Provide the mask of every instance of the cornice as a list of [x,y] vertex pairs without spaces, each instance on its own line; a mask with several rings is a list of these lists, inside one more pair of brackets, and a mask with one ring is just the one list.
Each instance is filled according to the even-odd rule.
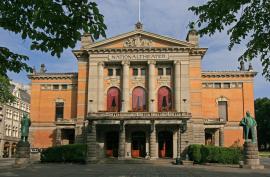
[[236,78],[243,77],[250,77],[252,78],[256,76],[257,74],[257,72],[251,71],[202,71],[201,76],[202,74],[202,78],[227,78],[232,77]]
[[52,79],[76,79],[78,78],[78,74],[76,73],[35,73],[37,74],[32,74],[28,75],[28,78],[32,80],[40,80],[47,79],[45,80]]

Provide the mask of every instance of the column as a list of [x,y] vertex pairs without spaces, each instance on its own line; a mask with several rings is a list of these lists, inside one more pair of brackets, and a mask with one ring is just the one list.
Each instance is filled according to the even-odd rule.
[[181,87],[180,89],[180,76],[181,78],[180,68],[181,64],[180,66],[180,61],[175,61],[174,64],[174,83],[175,81],[174,85],[175,89],[174,87],[175,95],[175,109],[177,112],[181,112],[180,105],[181,104],[180,91]]
[[155,66],[156,62],[154,61],[148,61],[149,68],[148,73],[149,71],[148,84],[148,98],[149,112],[153,112],[157,111],[155,109],[155,100],[156,102],[155,97]]
[[122,108],[121,112],[128,112],[129,108],[129,63],[130,65],[129,61],[124,61],[122,62],[123,68],[123,73],[122,78],[123,76],[122,83],[122,100],[123,100],[122,104]]
[[177,132],[177,158],[180,159],[181,155],[181,149],[182,151],[181,146],[181,130],[179,125]]
[[59,128],[56,128],[56,146],[60,146],[61,144],[61,128],[57,127]]
[[121,160],[125,159],[125,138],[126,140],[125,131],[125,126],[124,122],[121,122],[120,126],[119,137],[119,144],[118,155],[118,159]]
[[92,160],[92,162],[96,160],[96,125],[94,121],[88,124],[87,137],[87,159],[90,163]]
[[181,61],[180,70],[180,84],[178,85],[182,86],[180,88],[180,97],[179,101],[184,104],[180,104],[180,112],[190,112],[189,103],[190,105],[190,87],[189,68],[189,62],[187,61]]
[[155,125],[153,122],[151,126],[150,139],[150,158],[152,159],[156,159],[157,157],[157,153],[156,138],[156,130]]
[[220,128],[219,131],[219,145],[220,147],[224,147],[224,128]]
[[103,73],[104,68],[104,64],[103,62],[99,62],[98,65],[98,95],[97,100],[98,98],[97,102],[98,100],[98,111],[100,110],[104,110],[104,102],[103,104],[104,96],[104,83],[103,85],[104,79],[103,80],[104,71]]

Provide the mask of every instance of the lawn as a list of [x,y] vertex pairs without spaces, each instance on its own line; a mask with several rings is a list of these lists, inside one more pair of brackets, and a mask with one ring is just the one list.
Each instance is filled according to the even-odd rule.
[[260,153],[259,151],[259,156],[264,157],[270,157],[270,151],[261,151]]

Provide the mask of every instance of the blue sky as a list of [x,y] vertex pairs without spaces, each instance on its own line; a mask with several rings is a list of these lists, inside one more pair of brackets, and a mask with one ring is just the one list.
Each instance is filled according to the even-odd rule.
[[[204,0],[141,0],[141,18],[144,26],[144,30],[147,31],[175,38],[181,40],[185,40],[188,29],[187,26],[189,22],[194,20],[197,18],[187,9],[193,5],[198,5],[206,1]],[[28,64],[37,68],[43,63],[46,65],[48,72],[77,72],[77,64],[76,59],[72,54],[71,49],[67,49],[62,55],[60,59],[53,57],[48,53],[44,53],[37,51],[33,51],[29,50],[29,40],[21,40],[20,36],[14,34],[0,29],[0,46],[6,46],[14,52],[27,55],[30,57]],[[200,39],[200,46],[209,48],[203,59],[202,66],[203,70],[237,70],[238,64],[237,59],[243,52],[246,46],[242,44],[234,47],[232,51],[228,50],[229,37],[227,36],[225,32],[216,34],[210,37],[204,37]],[[95,0],[98,4],[101,12],[105,17],[105,22],[108,28],[106,33],[108,38],[109,37],[134,30],[134,25],[138,20],[138,0]],[[258,73],[255,79],[255,85],[254,90],[255,94],[255,98],[262,97],[270,97],[270,83],[266,81],[261,75],[262,69],[259,59],[255,59],[252,63],[254,68]],[[14,73],[9,73],[9,76],[15,81],[26,84],[31,82],[27,78],[25,71],[18,74]],[[79,42],[76,47],[79,48]]]

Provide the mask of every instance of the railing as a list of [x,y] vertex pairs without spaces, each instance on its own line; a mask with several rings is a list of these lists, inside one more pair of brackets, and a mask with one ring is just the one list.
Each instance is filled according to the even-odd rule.
[[190,117],[191,115],[191,113],[185,112],[94,112],[92,113],[88,113],[88,117],[113,117],[111,118],[116,117],[125,117],[130,118],[134,117],[139,118],[139,117],[146,118],[151,118],[166,117],[175,118],[186,117]]

